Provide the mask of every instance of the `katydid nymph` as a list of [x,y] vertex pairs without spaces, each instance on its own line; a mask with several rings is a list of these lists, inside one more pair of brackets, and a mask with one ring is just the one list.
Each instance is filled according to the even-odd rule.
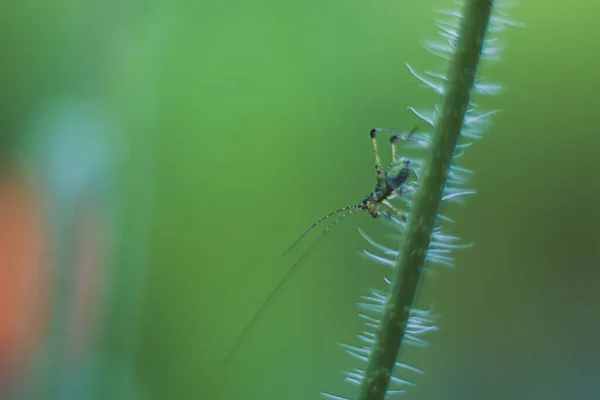
[[[373,190],[358,204],[343,207],[331,212],[315,222],[282,254],[285,255],[291,250],[314,228],[333,216],[341,213],[341,216],[324,229],[312,245],[302,253],[298,259],[281,279],[243,330],[222,363],[227,364],[239,346],[242,340],[280,289],[303,258],[322,235],[328,232],[333,226],[346,217],[363,210],[367,211],[372,218],[377,218],[382,215],[390,218],[392,213],[399,217],[402,221],[407,221],[406,215],[392,205],[389,200],[417,188],[417,183],[405,184],[411,173],[411,164],[409,158],[399,157],[396,146],[398,139],[426,145],[426,141],[417,139],[412,137],[418,128],[414,128],[406,135],[390,129],[376,128],[369,131],[375,158],[376,184]],[[390,140],[392,160],[388,166],[383,168],[375,135],[379,132],[388,132],[392,134]],[[386,207],[389,211],[382,212],[378,209],[382,206]]]

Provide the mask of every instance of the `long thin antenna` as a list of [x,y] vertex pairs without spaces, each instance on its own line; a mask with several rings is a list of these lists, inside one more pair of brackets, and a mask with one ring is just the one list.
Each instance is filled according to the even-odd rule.
[[344,218],[362,210],[362,204],[344,207],[333,212],[322,218],[311,226],[287,251],[283,254],[285,254],[295,246],[298,242],[304,236],[313,228],[317,225],[333,215],[342,211],[350,210],[327,226],[315,240],[300,256],[297,260],[290,268],[271,292],[250,321],[239,335],[234,344],[229,351],[223,362],[223,365],[227,365],[242,342],[242,340],[251,329],[268,305],[304,258],[323,235],[327,233],[331,228]]
[[362,208],[362,204],[357,205],[347,206],[331,212],[314,223],[291,245],[282,255],[286,254],[291,250],[300,242],[302,238],[318,225],[337,213],[352,209]]

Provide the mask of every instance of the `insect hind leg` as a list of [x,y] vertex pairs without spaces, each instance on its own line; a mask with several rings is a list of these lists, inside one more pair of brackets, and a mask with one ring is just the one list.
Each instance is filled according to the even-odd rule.
[[371,135],[373,139],[376,132],[383,132],[392,133],[392,136],[390,138],[390,142],[392,155],[392,159],[396,160],[398,156],[396,143],[397,144],[398,139],[399,139],[416,143],[423,145],[427,145],[425,141],[414,138],[412,136],[417,130],[419,128],[415,127],[406,135],[399,132],[391,129],[383,128],[375,128],[371,130]]
[[378,149],[376,138],[376,134],[379,130],[379,128],[373,128],[370,132],[370,136],[373,148],[375,159],[376,179],[377,185],[384,185],[385,181],[384,181],[382,165],[381,160]]

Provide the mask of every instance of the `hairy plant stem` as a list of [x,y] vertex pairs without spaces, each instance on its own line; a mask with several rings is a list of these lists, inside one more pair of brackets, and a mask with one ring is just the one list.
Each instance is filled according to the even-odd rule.
[[414,195],[410,213],[410,217],[401,240],[398,256],[394,263],[394,276],[382,319],[360,389],[359,400],[383,400],[388,386],[405,333],[410,314],[421,279],[426,256],[455,148],[460,134],[467,108],[494,0],[467,0],[464,7],[459,39],[446,75],[447,79],[441,109],[435,121],[435,131],[417,190]]

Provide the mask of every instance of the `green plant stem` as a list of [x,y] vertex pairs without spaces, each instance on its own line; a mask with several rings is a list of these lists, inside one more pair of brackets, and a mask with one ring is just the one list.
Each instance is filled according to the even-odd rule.
[[425,162],[419,187],[414,195],[409,220],[401,240],[398,256],[394,263],[394,276],[382,319],[360,389],[359,400],[383,400],[385,395],[402,342],[421,278],[427,252],[455,147],[463,124],[491,11],[493,0],[468,0],[464,7],[459,39],[449,67],[441,110],[436,120],[435,131],[430,150]]

